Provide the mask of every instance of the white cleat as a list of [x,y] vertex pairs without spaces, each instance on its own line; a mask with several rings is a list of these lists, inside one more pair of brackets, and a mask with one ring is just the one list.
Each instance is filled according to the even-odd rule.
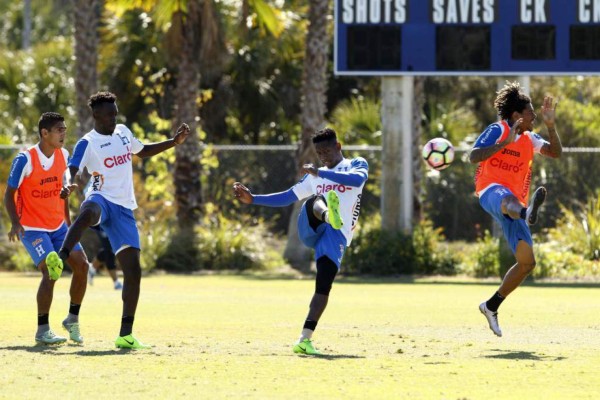
[[51,345],[56,344],[60,344],[65,342],[68,340],[64,337],[62,337],[55,334],[52,330],[48,330],[40,335],[38,335],[34,338],[37,344]]
[[497,312],[494,312],[488,309],[485,302],[482,302],[479,307],[480,312],[485,316],[488,322],[489,327],[497,337],[502,337],[502,332],[499,326]]
[[97,272],[93,265],[90,263],[89,262],[88,277],[88,284],[91,286],[93,286],[95,275],[96,277]]
[[64,329],[69,333],[69,335],[70,339],[76,343],[81,344],[83,344],[83,337],[81,336],[79,323],[77,322],[71,323],[67,323],[65,319],[62,324]]
[[526,221],[528,225],[533,225],[537,222],[539,209],[544,202],[547,194],[547,190],[543,187],[539,187],[534,193],[532,198],[531,203],[527,209],[526,214]]

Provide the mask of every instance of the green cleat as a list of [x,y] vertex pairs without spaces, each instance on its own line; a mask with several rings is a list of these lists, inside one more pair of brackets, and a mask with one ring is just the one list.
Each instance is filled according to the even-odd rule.
[[57,252],[53,251],[47,255],[46,260],[46,264],[49,274],[50,279],[55,281],[60,278],[63,270],[63,262],[60,258]]
[[293,351],[294,353],[310,355],[320,355],[321,353],[317,350],[314,347],[311,340],[309,339],[305,339],[293,345]]
[[146,345],[140,342],[130,334],[130,335],[116,337],[115,345],[118,348],[133,349],[147,349],[152,347],[150,345]]
[[78,322],[70,323],[65,322],[67,321],[63,321],[62,326],[63,324],[63,328],[69,332],[70,339],[75,342],[79,344],[83,344],[83,337],[81,336],[79,324]]
[[61,344],[67,341],[68,340],[64,337],[58,336],[51,330],[49,330],[40,335],[35,337],[36,344],[50,345],[57,344]]
[[336,192],[331,190],[326,193],[326,200],[328,208],[328,217],[330,225],[335,229],[338,230],[343,226],[343,221],[341,215],[340,216],[339,198]]

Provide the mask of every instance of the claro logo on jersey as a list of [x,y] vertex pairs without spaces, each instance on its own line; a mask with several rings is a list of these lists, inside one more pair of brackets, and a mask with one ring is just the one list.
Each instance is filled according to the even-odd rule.
[[490,161],[490,165],[493,167],[498,168],[502,170],[509,171],[515,173],[519,173],[524,167],[524,162],[520,161],[514,162],[516,163],[509,163],[503,160],[496,158],[492,158]]
[[104,159],[104,165],[108,168],[112,168],[116,166],[125,164],[131,162],[132,155],[131,150],[129,146],[127,146],[127,152],[124,154],[107,158]]
[[334,185],[326,184],[318,184],[316,188],[317,193],[315,194],[322,194],[332,190],[334,190],[339,193],[343,193],[347,191],[352,190],[352,187],[350,187],[340,184],[332,184]]
[[44,198],[42,199],[59,196],[61,189],[62,188],[56,188],[58,189],[50,190],[32,190],[31,194],[33,198]]

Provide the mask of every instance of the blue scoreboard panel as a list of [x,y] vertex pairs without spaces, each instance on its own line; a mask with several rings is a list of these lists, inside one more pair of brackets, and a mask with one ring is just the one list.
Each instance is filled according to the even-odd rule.
[[520,75],[557,75],[600,74],[600,0],[335,0],[335,73],[339,75]]

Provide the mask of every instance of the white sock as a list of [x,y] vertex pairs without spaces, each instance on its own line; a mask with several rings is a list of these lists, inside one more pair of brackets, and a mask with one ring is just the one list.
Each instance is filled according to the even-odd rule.
[[309,339],[309,341],[312,337],[312,333],[313,335],[314,331],[309,329],[304,328],[302,331],[299,341],[301,342],[302,341],[305,339]]

